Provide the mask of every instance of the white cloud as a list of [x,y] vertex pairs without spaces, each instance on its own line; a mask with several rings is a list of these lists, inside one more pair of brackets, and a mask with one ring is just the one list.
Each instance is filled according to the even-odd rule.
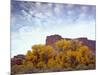
[[87,6],[81,6],[81,12],[86,13],[89,11],[89,7]]
[[63,5],[61,4],[56,4],[54,8],[55,15],[59,16],[63,14]]
[[73,4],[67,4],[66,7],[68,9],[73,9],[75,5]]

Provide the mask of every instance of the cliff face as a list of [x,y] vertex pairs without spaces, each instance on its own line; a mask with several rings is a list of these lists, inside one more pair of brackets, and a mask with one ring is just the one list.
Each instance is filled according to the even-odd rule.
[[96,41],[94,40],[90,40],[86,38],[78,38],[78,40],[83,42],[83,44],[87,45],[95,54],[96,52]]
[[78,38],[74,39],[68,38],[63,38],[59,35],[50,35],[52,36],[47,36],[46,41],[46,45],[51,45],[52,47],[54,43],[62,39],[71,40],[76,40],[80,41],[84,44],[88,46],[94,53],[95,55],[96,47],[96,41],[94,40],[90,40],[85,37]]
[[59,40],[61,40],[63,38],[59,35],[50,35],[52,36],[47,36],[46,41],[46,45],[52,45]]

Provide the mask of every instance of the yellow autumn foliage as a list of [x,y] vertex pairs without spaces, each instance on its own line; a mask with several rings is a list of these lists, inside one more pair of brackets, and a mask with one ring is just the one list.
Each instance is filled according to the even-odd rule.
[[[21,65],[23,71],[27,71],[30,70],[35,69],[44,70],[44,69],[57,71],[58,70],[64,70],[62,69],[68,70],[72,70],[73,68],[76,69],[84,69],[95,68],[95,60],[96,60],[95,56],[91,50],[85,45],[84,45],[80,42],[76,40],[77,41],[63,39],[58,41],[54,44],[54,46],[53,47],[49,45],[34,45],[32,46],[32,50],[28,50],[25,56],[25,59],[23,61],[22,67]],[[15,73],[18,71],[20,70],[18,70],[19,66],[17,65],[15,65],[14,64],[13,69]],[[25,69],[23,70],[23,65]],[[16,67],[16,71],[15,69]]]

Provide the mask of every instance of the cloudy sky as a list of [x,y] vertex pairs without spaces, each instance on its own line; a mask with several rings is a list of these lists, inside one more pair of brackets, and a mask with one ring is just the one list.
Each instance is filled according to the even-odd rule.
[[87,37],[89,39],[95,40],[95,28],[96,22],[95,24],[96,12],[96,7],[92,5],[84,5],[68,4],[50,3],[38,2],[34,2],[16,1],[12,1],[11,6],[11,54],[12,52],[11,56],[22,53],[24,53],[28,50],[32,48],[30,47],[35,44],[44,44],[45,42],[46,36],[50,35],[57,34],[61,35],[63,37],[70,38]]

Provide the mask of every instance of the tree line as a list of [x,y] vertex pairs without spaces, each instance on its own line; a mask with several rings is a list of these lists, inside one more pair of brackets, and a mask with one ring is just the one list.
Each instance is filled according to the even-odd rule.
[[96,59],[94,53],[88,48],[89,47],[85,45],[81,42],[77,40],[68,40],[62,39],[58,41],[52,46],[48,45],[43,45],[41,44],[37,45],[33,45],[31,49],[32,50],[28,50],[25,56],[25,60],[24,58],[21,62],[21,64],[11,64],[11,71],[12,75],[16,74],[27,73],[32,73],[43,72],[47,72],[64,71],[80,70],[84,70],[95,69],[95,61]]

